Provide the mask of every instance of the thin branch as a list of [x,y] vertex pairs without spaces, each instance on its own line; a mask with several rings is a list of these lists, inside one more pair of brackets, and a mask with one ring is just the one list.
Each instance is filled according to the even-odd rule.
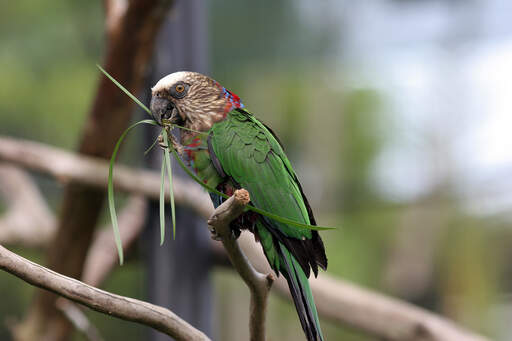
[[126,320],[146,325],[156,329],[178,340],[210,340],[208,337],[169,310],[146,302],[118,295],[101,290],[74,279],[62,275],[30,261],[0,246],[0,268],[14,275],[31,284],[58,294],[71,300],[84,305],[94,310]]
[[100,334],[98,330],[90,321],[82,310],[75,304],[68,300],[61,297],[56,302],[57,307],[66,317],[73,325],[78,332],[82,333],[86,337],[88,341],[104,341]]
[[[85,156],[65,151],[61,149],[39,143],[26,140],[0,136],[0,160],[7,161],[32,170],[51,175],[63,183],[76,182],[100,188],[106,190],[108,175],[108,163],[103,159]],[[160,176],[157,172],[130,168],[117,164],[114,174],[114,184],[116,189],[146,196],[152,199],[159,200],[160,182]],[[208,217],[212,211],[212,205],[205,191],[187,181],[177,179],[174,183],[174,198],[181,205],[193,210],[203,217]]]
[[245,189],[235,191],[233,195],[215,210],[208,221],[210,228],[221,240],[234,268],[239,274],[249,288],[251,293],[250,308],[250,337],[251,341],[265,341],[265,321],[268,296],[271,287],[275,277],[269,272],[265,275],[256,271],[239,247],[237,240],[233,238],[231,229],[229,223],[243,213],[245,207],[250,201],[249,194]]
[[5,163],[0,163],[0,194],[3,198],[6,204],[6,211],[0,219],[0,241],[3,243],[15,244],[22,243],[27,246],[42,246],[48,244],[55,231],[55,218],[49,208],[39,190],[25,171],[21,169]]

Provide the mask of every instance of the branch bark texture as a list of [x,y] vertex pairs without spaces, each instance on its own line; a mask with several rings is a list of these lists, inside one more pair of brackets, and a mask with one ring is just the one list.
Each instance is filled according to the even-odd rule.
[[269,272],[265,275],[259,272],[254,268],[240,248],[236,239],[232,236],[232,232],[229,224],[241,214],[250,200],[249,194],[245,189],[235,191],[234,196],[232,196],[216,209],[208,221],[208,224],[211,230],[222,242],[229,258],[234,268],[239,274],[249,288],[251,293],[250,306],[250,320],[249,324],[251,341],[265,341],[265,326],[268,295],[275,277]]
[[18,277],[31,284],[58,294],[71,300],[84,305],[96,311],[127,320],[150,326],[176,339],[185,341],[194,340],[210,340],[207,336],[187,323],[169,310],[146,302],[114,294],[101,290],[55,272],[21,257],[0,246],[0,268]]

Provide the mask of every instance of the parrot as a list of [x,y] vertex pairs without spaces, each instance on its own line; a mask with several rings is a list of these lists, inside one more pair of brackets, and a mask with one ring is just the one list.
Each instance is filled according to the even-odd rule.
[[[162,78],[151,88],[150,112],[159,125],[168,123],[187,128],[180,131],[179,143],[189,165],[202,182],[229,196],[233,195],[235,190],[243,188],[249,192],[251,205],[279,216],[304,224],[317,225],[312,210],[291,164],[284,151],[280,141],[274,132],[246,109],[239,97],[208,76],[190,71],[178,71]],[[229,225],[235,239],[243,229],[253,233],[261,245],[265,256],[276,275],[282,274],[286,280],[305,335],[308,341],[324,341],[317,311],[308,279],[312,270],[317,277],[319,268],[327,270],[327,259],[323,242],[317,230],[286,224],[251,211],[247,211]],[[209,193],[214,206],[218,207],[224,200],[220,195]]]

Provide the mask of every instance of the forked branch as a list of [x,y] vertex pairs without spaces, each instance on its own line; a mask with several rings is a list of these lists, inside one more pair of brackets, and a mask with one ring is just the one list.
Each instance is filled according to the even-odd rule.
[[[376,337],[394,341],[411,340],[434,340],[489,341],[486,337],[474,333],[446,318],[398,299],[365,289],[342,279],[338,279],[322,273],[319,278],[310,282],[320,316],[338,324],[351,326],[355,329]],[[99,187],[106,187],[106,178],[107,162],[66,152],[55,148],[33,142],[0,136],[0,160],[7,161],[20,166],[54,176],[58,179],[80,182]],[[132,193],[142,194],[151,198],[159,198],[159,175],[154,172],[136,170],[117,165],[115,181],[119,189]],[[211,203],[206,194],[199,189],[175,179],[174,184],[175,201],[188,207],[203,217],[208,217],[211,213]],[[243,233],[237,241],[256,269],[263,272],[271,271],[261,249],[247,233]],[[275,282],[275,292],[288,297],[288,288],[285,279],[281,278]],[[226,249],[214,242],[213,249],[221,264],[225,263]],[[221,216],[219,221],[212,223],[218,231],[221,222],[226,222],[240,212],[236,212],[230,217]],[[116,261],[116,253],[112,253],[109,257],[110,264]],[[224,205],[231,205],[235,199],[229,199]],[[34,229],[40,228],[35,224]],[[221,213],[219,206],[217,213]]]
[[236,190],[233,195],[215,210],[208,221],[208,224],[211,230],[222,242],[230,260],[233,266],[249,288],[251,293],[250,308],[250,337],[251,341],[265,341],[265,324],[268,296],[271,287],[275,277],[270,273],[266,275],[259,272],[254,268],[240,248],[239,244],[232,234],[230,223],[240,215],[250,200],[249,192],[244,189]]

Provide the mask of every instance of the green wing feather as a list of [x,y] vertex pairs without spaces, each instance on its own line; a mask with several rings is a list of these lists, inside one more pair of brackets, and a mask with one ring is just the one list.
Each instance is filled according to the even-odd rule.
[[[286,218],[306,224],[310,224],[308,213],[299,187],[294,177],[294,172],[288,159],[277,141],[264,125],[251,115],[242,112],[234,111],[229,114],[227,119],[214,125],[212,129],[212,144],[214,152],[226,174],[231,177],[242,187],[249,191],[252,203],[257,207]],[[286,236],[300,239],[304,237],[310,239],[312,235],[312,230],[291,226],[275,221],[273,225]]]
[[[223,173],[237,185],[248,190],[251,197],[251,202],[254,206],[282,217],[306,224],[315,224],[292,167],[281,146],[270,130],[249,113],[242,110],[236,110],[229,113],[226,119],[213,125],[210,141],[214,157],[219,161]],[[278,273],[282,273],[286,278],[303,328],[309,341],[323,340],[317,313],[308,280],[310,265],[317,273],[317,264],[324,268],[327,264],[324,248],[317,231],[293,226],[261,216],[255,226],[255,231],[258,235],[265,254],[272,268]]]

